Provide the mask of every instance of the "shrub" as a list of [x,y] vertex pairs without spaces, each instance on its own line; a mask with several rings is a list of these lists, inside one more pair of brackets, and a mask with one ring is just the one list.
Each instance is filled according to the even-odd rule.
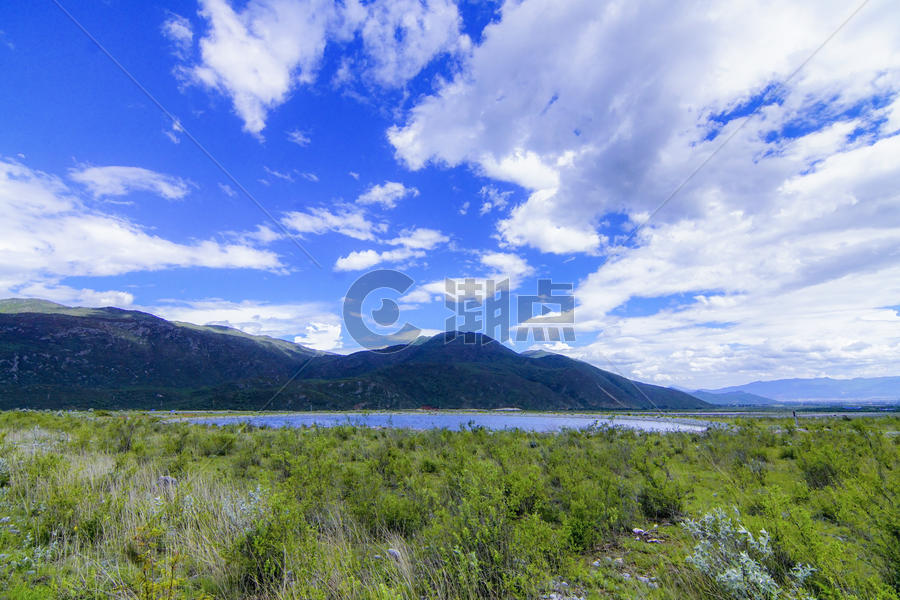
[[684,490],[675,482],[661,476],[651,476],[647,477],[645,484],[637,497],[643,514],[649,519],[674,519],[683,513],[683,504]]
[[817,457],[810,460],[804,460],[801,465],[803,476],[810,488],[815,489],[819,489],[833,485],[837,482],[838,476],[838,471],[835,465],[829,461],[821,457]]
[[802,600],[813,600],[803,589],[803,582],[815,570],[808,565],[798,564],[790,571],[786,589],[774,579],[767,564],[771,560],[773,552],[769,544],[769,535],[763,528],[756,537],[738,521],[734,521],[720,509],[716,509],[697,520],[687,520],[681,524],[697,542],[693,554],[687,558],[688,563],[695,567],[703,576],[711,579],[724,597],[743,600],[769,599]]
[[11,474],[8,462],[2,457],[0,457],[0,487],[8,486],[10,482]]

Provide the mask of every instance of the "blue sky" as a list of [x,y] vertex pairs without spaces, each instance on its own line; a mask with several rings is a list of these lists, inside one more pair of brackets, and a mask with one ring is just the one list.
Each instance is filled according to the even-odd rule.
[[[69,304],[121,306],[197,323],[221,323],[342,353],[358,347],[341,322],[341,302],[352,281],[373,268],[398,268],[416,281],[399,302],[404,320],[436,332],[450,314],[441,300],[445,278],[510,277],[515,293],[535,294],[539,277],[575,284],[577,341],[548,346],[632,377],[664,384],[715,386],[786,377],[894,375],[900,365],[900,169],[895,158],[900,150],[900,12],[886,0],[873,0],[861,9],[838,2],[663,6],[650,2],[513,2],[264,0],[137,3],[60,0],[65,9],[175,117],[174,124],[53,2],[4,5],[0,10],[0,196],[7,218],[0,234],[0,294],[41,297]],[[191,141],[190,134],[225,168],[234,181]]]

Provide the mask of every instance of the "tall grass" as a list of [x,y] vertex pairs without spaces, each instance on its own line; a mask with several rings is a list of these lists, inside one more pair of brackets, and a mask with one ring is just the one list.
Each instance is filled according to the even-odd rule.
[[[544,434],[477,430],[417,432],[340,427],[332,429],[262,430],[244,426],[217,428],[171,423],[136,414],[59,414],[23,412],[0,414],[0,521],[0,575],[0,587],[10,598],[108,598],[407,599],[580,597],[603,598],[764,598],[764,591],[740,596],[727,584],[741,566],[742,535],[734,534],[703,562],[696,546],[700,529],[678,526],[719,508],[738,507],[747,530],[765,530],[765,550],[753,558],[760,590],[791,590],[793,597],[898,599],[900,456],[897,437],[883,431],[900,428],[898,420],[810,422],[809,431],[788,430],[782,421],[747,421],[730,430],[698,434],[647,434],[609,430]],[[796,578],[798,564],[813,569]],[[709,572],[715,562],[725,579]],[[633,534],[634,527],[654,532]]]

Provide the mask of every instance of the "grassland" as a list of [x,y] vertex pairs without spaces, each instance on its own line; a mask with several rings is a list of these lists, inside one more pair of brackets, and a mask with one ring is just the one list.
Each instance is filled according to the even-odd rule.
[[435,598],[900,598],[900,435],[900,419],[808,419],[799,430],[783,419],[736,420],[731,428],[702,434],[643,434],[605,429],[554,434],[476,430],[419,432],[352,428],[267,430],[238,426],[208,428],[135,413],[0,412],[0,596],[9,598],[270,599],[317,598],[404,599]]

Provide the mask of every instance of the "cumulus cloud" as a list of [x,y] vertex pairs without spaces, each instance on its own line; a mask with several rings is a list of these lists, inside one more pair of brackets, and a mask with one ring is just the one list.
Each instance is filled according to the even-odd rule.
[[406,261],[411,259],[425,257],[424,251],[403,247],[397,249],[378,252],[374,250],[354,251],[345,256],[338,259],[335,264],[335,270],[340,271],[354,271],[367,269],[383,263],[396,263]]
[[357,198],[357,202],[364,205],[368,205],[377,204],[386,209],[392,209],[396,207],[398,201],[408,197],[415,197],[419,195],[418,189],[411,187],[407,187],[398,182],[387,181],[383,184],[377,185],[373,185],[365,192]]
[[228,95],[247,132],[258,135],[263,130],[268,111],[283,103],[296,85],[313,83],[324,51],[329,29],[337,17],[334,3],[329,0],[314,0],[302,1],[276,0],[269,2],[253,0],[237,12],[226,0],[202,0],[200,15],[208,24],[209,30],[199,41],[201,57],[200,63],[184,67],[183,73],[200,84]]
[[303,334],[294,337],[294,342],[313,349],[327,351],[340,350],[343,346],[341,335],[342,333],[342,327],[340,323],[325,323],[313,321],[306,326]]
[[130,294],[117,291],[74,290],[60,285],[59,280],[74,276],[107,276],[139,271],[152,271],[180,267],[243,268],[277,271],[284,268],[276,254],[242,243],[223,244],[209,239],[186,244],[175,242],[149,233],[139,225],[125,218],[109,214],[94,208],[59,178],[33,169],[14,161],[0,160],[0,210],[4,215],[0,228],[0,291],[7,295],[23,294],[91,304],[104,303],[130,303]]
[[295,342],[314,349],[329,351],[338,349],[342,346],[340,318],[321,303],[293,303],[279,304],[247,300],[238,302],[220,299],[204,299],[192,301],[165,303],[146,308],[148,311],[167,319],[201,325],[219,325],[235,328],[253,335],[265,335],[278,338],[292,338]]
[[95,197],[124,196],[136,191],[145,191],[157,194],[168,199],[179,199],[188,194],[192,185],[189,181],[178,177],[158,173],[144,168],[128,166],[107,166],[103,167],[82,167],[69,170],[69,177],[73,180],[86,186]]
[[360,240],[375,240],[376,234],[385,232],[388,226],[384,223],[376,223],[369,220],[364,211],[354,207],[343,207],[333,212],[323,207],[317,207],[301,211],[287,212],[281,222],[289,229],[300,234],[314,234],[319,235],[329,232],[336,232],[349,237]]
[[[490,25],[457,76],[415,103],[403,121],[387,132],[399,159],[409,167],[469,165],[479,174],[523,187],[528,196],[497,221],[497,236],[507,249],[529,245],[545,253],[597,255],[599,266],[578,286],[576,318],[581,334],[600,337],[577,351],[602,366],[608,357],[630,375],[663,383],[712,385],[791,376],[888,374],[896,372],[900,333],[896,308],[900,302],[897,210],[900,169],[893,158],[899,150],[900,15],[884,2],[870,3],[786,85],[781,84],[855,9],[835,1],[812,6],[798,2],[711,5],[607,4],[526,0],[504,3],[501,20]],[[632,240],[627,237],[727,139],[731,140]],[[742,115],[759,111],[741,130]]]
[[337,260],[335,266],[335,270],[346,271],[363,270],[384,263],[397,263],[426,256],[425,250],[431,250],[448,241],[449,237],[437,230],[425,228],[416,228],[402,231],[399,236],[385,241],[385,243],[400,247],[392,250],[379,251],[373,250],[355,251]]
[[360,26],[360,34],[369,64],[367,73],[378,83],[385,86],[400,86],[416,75],[437,55],[467,50],[471,44],[468,37],[460,33],[461,19],[455,3],[449,0],[377,0],[365,6],[367,13]]
[[[469,46],[468,38],[459,32],[461,21],[455,4],[447,0],[377,0],[364,5],[357,0],[336,3],[331,0],[251,0],[238,8],[226,0],[201,0],[200,16],[209,28],[199,39],[200,59],[194,62],[185,57],[192,39],[190,25],[177,17],[170,18],[163,25],[164,34],[182,47],[182,65],[176,70],[181,77],[228,96],[248,133],[261,137],[269,111],[285,103],[297,86],[312,84],[316,79],[328,43],[345,44],[359,37],[363,52],[354,65],[354,69],[380,85],[388,87],[401,86],[417,74],[438,55],[465,51]],[[290,132],[289,139],[302,146],[309,142],[303,132]],[[348,71],[344,80],[352,79],[354,73]]]
[[[762,12],[753,3],[735,2],[726,8],[703,5],[661,7],[647,3],[602,7],[591,1],[566,3],[565,8],[544,0],[505,3],[500,21],[485,28],[483,44],[474,49],[465,69],[433,95],[425,97],[413,107],[405,123],[388,131],[398,157],[414,170],[430,163],[453,165],[467,163],[489,176],[524,186],[533,195],[498,225],[500,236],[512,245],[530,245],[546,252],[597,252],[605,240],[595,231],[598,218],[607,212],[646,213],[663,200],[717,143],[710,135],[710,118],[733,111],[788,74],[845,19],[850,9],[837,1],[815,9],[801,3],[773,3]],[[753,128],[753,134],[764,137],[821,100],[845,108],[896,85],[896,15],[878,3],[862,13],[809,64],[778,103],[768,106],[763,126]],[[881,48],[876,59],[859,53],[866,48]],[[680,201],[696,209],[701,203],[686,197]],[[720,118],[719,126],[727,129],[737,124]],[[553,224],[547,233],[538,224],[544,219]],[[678,219],[685,209],[667,215]]]
[[480,256],[480,261],[482,265],[490,270],[489,279],[495,279],[506,278],[510,279],[511,287],[517,287],[518,282],[523,278],[533,274],[534,270],[525,259],[513,253],[495,252],[486,252]]
[[[900,295],[900,219],[893,207],[900,201],[900,172],[892,158],[900,149],[900,135],[830,156],[812,173],[792,177],[781,186],[785,201],[783,207],[764,214],[732,210],[724,203],[711,203],[708,214],[645,230],[640,248],[619,251],[576,289],[578,323],[581,330],[604,332],[591,348],[608,353],[634,375],[659,381],[710,386],[759,379],[832,375],[876,375],[899,368],[900,318],[896,309]],[[614,311],[631,300],[677,296],[676,304],[644,317],[618,316]]]

